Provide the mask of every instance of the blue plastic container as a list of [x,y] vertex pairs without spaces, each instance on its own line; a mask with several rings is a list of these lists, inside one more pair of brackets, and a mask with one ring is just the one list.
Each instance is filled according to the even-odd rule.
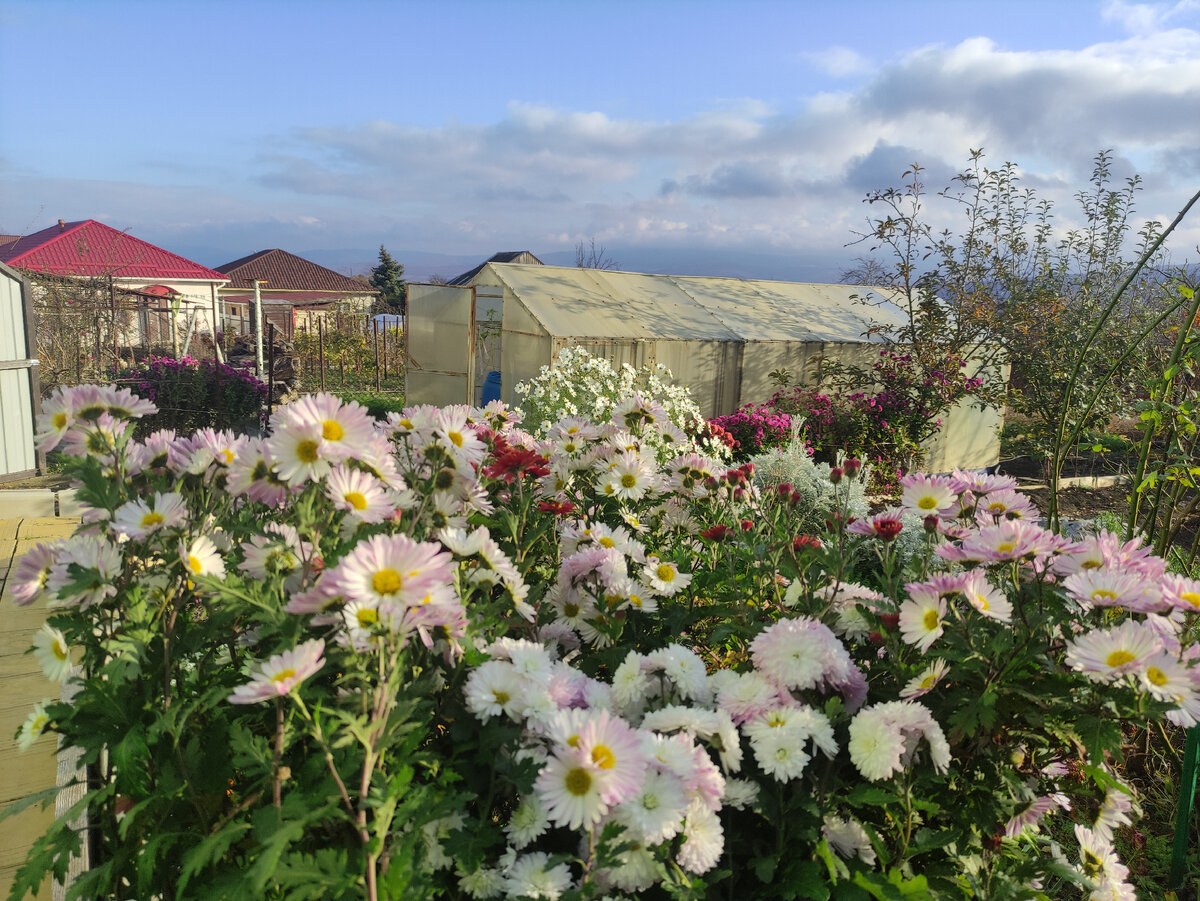
[[500,371],[489,371],[486,376],[482,387],[481,398],[481,405],[486,405],[493,400],[499,400],[501,396],[501,375]]

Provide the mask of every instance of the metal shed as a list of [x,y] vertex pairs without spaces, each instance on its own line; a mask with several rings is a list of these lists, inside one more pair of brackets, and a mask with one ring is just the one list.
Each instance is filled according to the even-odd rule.
[[35,417],[40,410],[40,391],[36,350],[36,327],[30,283],[18,272],[0,262],[0,481],[9,481],[31,476],[38,470],[40,461],[34,445]]
[[[882,339],[870,332],[872,324],[898,325],[905,321],[903,312],[889,301],[885,288],[650,274],[575,268],[487,263],[465,288],[410,285],[408,330],[411,356],[417,364],[439,362],[409,374],[408,399],[414,403],[477,402],[483,367],[500,370],[502,398],[512,405],[518,401],[514,387],[557,359],[560,348],[578,346],[617,365],[666,364],[678,382],[687,386],[706,417],[726,414],[747,403],[766,401],[777,389],[769,373],[785,367],[798,382],[814,383],[831,360],[868,367],[876,360]],[[942,433],[929,447],[928,469],[992,466],[998,459],[999,411],[979,411],[963,405],[951,412]],[[500,310],[489,341],[480,334],[489,308]]]

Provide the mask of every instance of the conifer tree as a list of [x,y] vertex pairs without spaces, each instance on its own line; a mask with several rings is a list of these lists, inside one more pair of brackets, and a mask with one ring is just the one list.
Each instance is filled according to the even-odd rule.
[[404,265],[395,261],[382,244],[379,253],[379,264],[371,271],[370,282],[373,287],[381,292],[378,304],[378,312],[406,314],[406,282],[404,278]]

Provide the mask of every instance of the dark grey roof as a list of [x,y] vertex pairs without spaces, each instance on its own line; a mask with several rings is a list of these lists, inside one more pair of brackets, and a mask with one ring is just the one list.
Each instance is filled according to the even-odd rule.
[[477,266],[447,281],[447,285],[466,285],[489,263],[513,263],[545,265],[529,251],[511,251],[509,252],[498,252],[490,258]]

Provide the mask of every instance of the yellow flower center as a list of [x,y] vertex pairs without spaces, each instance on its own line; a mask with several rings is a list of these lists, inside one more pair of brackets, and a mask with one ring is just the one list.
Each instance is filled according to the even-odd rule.
[[304,463],[311,464],[317,462],[318,458],[318,442],[311,440],[302,440],[296,447],[296,455],[297,459]]
[[377,610],[373,608],[361,608],[356,611],[356,619],[360,628],[368,628],[378,622],[379,619]]
[[1102,566],[1102,562],[1098,560],[1088,560],[1081,563],[1081,568],[1086,570],[1099,568]]
[[629,598],[631,605],[635,607],[640,609],[644,603],[638,594],[631,594]]
[[568,791],[573,795],[581,797],[587,794],[591,787],[592,782],[592,778],[586,770],[580,767],[570,769],[566,775],[565,784]]
[[772,713],[767,716],[767,723],[769,727],[776,728],[785,725],[787,719],[781,714],[777,712],[776,713]]
[[933,609],[926,611],[923,617],[923,624],[927,631],[934,631],[938,626],[940,622],[938,611]]
[[630,489],[636,486],[637,480],[635,476],[631,473],[626,473],[621,478],[621,483],[624,488]]
[[356,510],[364,510],[367,506],[367,502],[365,496],[359,492],[347,492],[344,496],[344,500],[352,506]]
[[615,755],[611,749],[605,745],[601,744],[597,744],[592,750],[591,754],[592,760],[600,769],[611,769],[615,766],[616,760]]
[[917,506],[922,510],[932,510],[938,507],[936,499],[930,496],[925,496],[920,499]]
[[1015,544],[1011,542],[1006,542],[997,546],[996,551],[999,553],[1010,553],[1014,550]]
[[1123,649],[1113,651],[1109,654],[1105,661],[1107,665],[1112,668],[1123,666],[1135,660],[1135,655]]
[[396,593],[401,589],[403,580],[401,576],[396,570],[389,568],[384,568],[375,573],[372,579],[372,586],[376,593],[383,595],[391,595]]
[[1160,687],[1168,682],[1168,677],[1161,669],[1153,666],[1147,668],[1146,676],[1149,681],[1156,686]]
[[141,527],[148,529],[161,524],[164,520],[163,515],[156,511],[150,511],[144,515],[141,521]]
[[65,661],[68,656],[68,650],[64,644],[56,638],[51,645],[51,650],[55,658],[59,661]]
[[1106,600],[1111,600],[1117,598],[1117,594],[1109,589],[1102,588],[1098,588],[1093,590],[1090,596],[1093,601],[1100,602]]
[[510,701],[510,695],[506,692],[499,690],[493,690],[493,696],[496,703],[500,705],[504,705]]
[[919,684],[920,689],[931,689],[936,682],[936,677],[934,673],[929,673],[923,678]]
[[569,618],[572,618],[576,616],[580,613],[580,609],[579,605],[572,603],[565,603],[563,609],[564,615]]
[[201,574],[203,567],[202,562],[195,556],[189,553],[187,560],[187,567],[195,574]]
[[598,540],[598,543],[602,546],[606,548],[611,548],[615,547],[615,542],[611,537],[605,536]]
[[447,433],[448,437],[455,446],[460,448],[463,446],[464,440],[461,432],[455,431]]
[[67,414],[64,412],[59,412],[53,416],[53,425],[56,430],[61,430],[66,427],[68,420]]
[[987,511],[993,515],[997,515],[1005,512],[1007,508],[1005,504],[997,502],[988,504]]
[[982,611],[986,611],[990,609],[990,605],[986,597],[981,594],[976,594],[975,597],[977,607]]
[[227,465],[233,461],[235,456],[231,449],[222,449],[216,456],[222,460]]
[[1200,593],[1192,592],[1185,592],[1180,595],[1182,600],[1195,607],[1200,607]]
[[659,580],[665,583],[669,583],[674,581],[676,573],[673,567],[668,564],[660,564],[656,570],[656,574]]
[[290,668],[286,668],[276,673],[271,676],[271,681],[278,684],[287,680],[295,677],[296,673],[294,669]]
[[325,440],[332,441],[339,441],[343,439],[345,432],[341,424],[334,420],[324,420],[322,428],[322,436]]

